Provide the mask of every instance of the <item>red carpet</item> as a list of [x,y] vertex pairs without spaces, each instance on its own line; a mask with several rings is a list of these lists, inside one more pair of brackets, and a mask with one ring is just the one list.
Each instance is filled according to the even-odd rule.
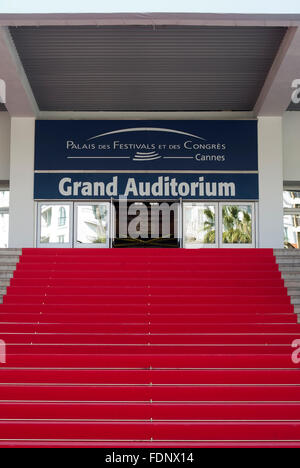
[[0,447],[300,447],[300,368],[291,359],[293,339],[300,339],[300,330],[271,249],[203,249],[199,250],[165,249],[24,249],[10,286],[0,308],[0,338],[7,343],[7,364],[0,364]]

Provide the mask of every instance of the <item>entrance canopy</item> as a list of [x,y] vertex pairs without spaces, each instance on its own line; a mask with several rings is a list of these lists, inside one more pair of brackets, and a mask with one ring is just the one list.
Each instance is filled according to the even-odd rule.
[[237,116],[282,115],[285,110],[299,110],[299,103],[291,101],[293,91],[297,90],[296,78],[300,78],[300,48],[300,15],[233,15],[189,13],[148,13],[32,14],[0,14],[0,78],[6,82],[6,108],[12,116],[32,116],[40,118],[57,117],[58,113],[77,112],[83,113],[153,111],[158,112],[235,111]]

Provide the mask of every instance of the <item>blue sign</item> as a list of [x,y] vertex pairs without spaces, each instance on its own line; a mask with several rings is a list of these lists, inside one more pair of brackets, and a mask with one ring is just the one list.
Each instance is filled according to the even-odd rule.
[[162,173],[129,174],[111,173],[35,173],[35,189],[34,198],[42,200],[56,199],[75,200],[105,199],[116,198],[120,196],[130,199],[176,199],[181,198],[194,200],[209,199],[227,199],[254,200],[258,199],[258,174],[238,174]]
[[120,170],[141,171],[165,170],[196,171],[256,171],[258,167],[257,142],[257,122],[253,120],[236,120],[218,121],[212,120],[174,121],[122,121],[104,120],[82,121],[61,120],[57,121],[47,120],[37,120],[36,124],[35,141],[35,170],[60,170],[64,171],[79,170],[88,170],[111,171]]

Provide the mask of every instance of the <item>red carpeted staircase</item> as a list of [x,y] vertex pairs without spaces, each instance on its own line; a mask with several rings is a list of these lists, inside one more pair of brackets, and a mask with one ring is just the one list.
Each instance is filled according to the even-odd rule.
[[292,341],[300,338],[300,330],[271,249],[203,249],[199,250],[165,249],[24,249],[10,286],[0,308],[0,338],[7,343],[7,363],[0,365],[0,447],[300,447],[300,365],[292,362]]

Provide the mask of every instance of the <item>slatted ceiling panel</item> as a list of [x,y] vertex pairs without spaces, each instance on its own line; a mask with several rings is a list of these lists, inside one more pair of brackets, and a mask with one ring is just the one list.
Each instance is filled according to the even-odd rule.
[[84,27],[67,27],[11,27],[10,31],[38,103],[41,110],[115,111],[122,110],[134,111],[145,110],[155,111],[222,110],[248,111],[252,109],[287,28],[277,27],[189,27],[162,26],[154,28],[148,26]]

